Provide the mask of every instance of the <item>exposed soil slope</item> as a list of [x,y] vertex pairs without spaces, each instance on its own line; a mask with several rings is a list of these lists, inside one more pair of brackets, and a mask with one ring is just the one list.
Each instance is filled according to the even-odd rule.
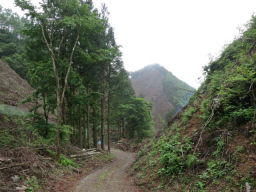
[[144,146],[138,153],[138,160],[133,166],[133,172],[135,176],[136,183],[143,185],[145,190],[150,191],[200,191],[215,192],[238,191],[256,191],[256,64],[256,50],[255,46],[256,38],[256,17],[253,17],[251,21],[248,25],[248,28],[240,38],[235,40],[228,46],[225,49],[221,55],[204,68],[206,76],[206,80],[191,98],[187,106],[182,109],[176,116],[169,121],[169,127],[161,137],[156,138]]
[[[33,90],[26,80],[22,79],[14,70],[9,67],[9,65],[0,61],[0,103],[15,106],[17,106],[19,102],[20,102],[30,95],[32,95],[31,94]],[[30,104],[27,104],[19,106],[24,109],[29,109]]]
[[[164,68],[159,65],[150,65],[136,72],[132,73],[131,82],[136,94],[136,96],[143,97],[148,101],[153,102],[152,110],[152,114],[154,118],[155,124],[157,128],[161,127],[162,121],[166,119],[167,113],[171,111],[174,113],[180,108],[186,104],[186,96],[188,92],[185,89],[192,90],[194,89],[192,88],[174,76]],[[185,88],[181,90],[180,88]]]

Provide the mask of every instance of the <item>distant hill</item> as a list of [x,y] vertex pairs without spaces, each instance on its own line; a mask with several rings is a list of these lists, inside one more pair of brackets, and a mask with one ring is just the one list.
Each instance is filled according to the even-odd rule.
[[143,97],[147,100],[153,103],[152,114],[154,117],[156,127],[160,127],[163,121],[165,121],[167,116],[169,117],[173,115],[186,104],[192,93],[196,90],[190,86],[176,77],[170,72],[163,67],[157,64],[153,64],[155,65],[150,65],[138,71],[131,73],[131,80],[132,84],[137,96]]

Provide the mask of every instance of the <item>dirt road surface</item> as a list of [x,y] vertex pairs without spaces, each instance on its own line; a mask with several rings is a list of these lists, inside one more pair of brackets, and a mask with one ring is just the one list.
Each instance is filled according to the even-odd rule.
[[128,179],[126,171],[135,159],[135,154],[133,153],[125,152],[115,149],[114,149],[110,151],[115,155],[116,159],[115,161],[108,165],[98,170],[82,179],[78,184],[73,191],[74,192],[142,192],[134,186],[132,182]]

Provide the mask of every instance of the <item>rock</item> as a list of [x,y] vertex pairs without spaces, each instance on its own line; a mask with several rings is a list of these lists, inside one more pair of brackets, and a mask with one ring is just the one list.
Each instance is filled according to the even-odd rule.
[[22,192],[26,190],[27,188],[27,187],[23,185],[24,186],[18,187],[16,187],[16,190]]
[[251,187],[247,181],[245,185],[246,185],[246,192],[250,192],[251,191]]
[[15,175],[10,178],[14,181],[12,182],[18,182],[20,179],[20,177],[16,175]]

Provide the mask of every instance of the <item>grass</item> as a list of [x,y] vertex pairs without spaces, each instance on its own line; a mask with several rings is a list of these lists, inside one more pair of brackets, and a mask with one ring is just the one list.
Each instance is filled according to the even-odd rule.
[[102,175],[100,177],[101,180],[104,180],[105,179],[107,175],[107,171],[104,171]]
[[23,110],[13,106],[11,106],[4,104],[0,104],[0,114],[11,116],[24,116],[28,114],[28,113]]

